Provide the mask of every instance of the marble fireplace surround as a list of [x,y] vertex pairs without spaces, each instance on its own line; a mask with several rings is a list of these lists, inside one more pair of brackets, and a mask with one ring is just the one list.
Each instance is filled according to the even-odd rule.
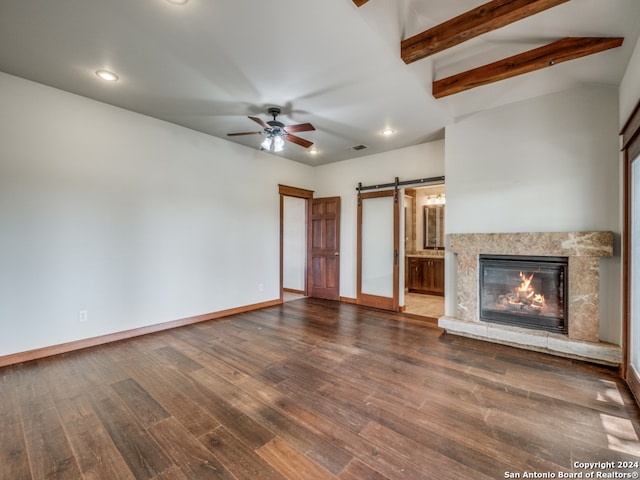
[[[447,234],[447,250],[455,254],[456,270],[456,317],[444,316],[439,319],[439,325],[449,333],[472,337],[538,351],[610,365],[619,365],[622,360],[621,347],[599,341],[599,269],[600,258],[613,256],[613,232],[530,232],[526,233]],[[552,256],[568,258],[568,331],[567,335],[480,321],[478,304],[479,290],[478,268],[480,254],[503,255]]]

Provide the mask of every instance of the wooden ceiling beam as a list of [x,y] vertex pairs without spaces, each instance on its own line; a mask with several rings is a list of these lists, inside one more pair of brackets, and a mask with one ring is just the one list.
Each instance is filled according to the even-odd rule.
[[353,3],[358,7],[360,7],[368,2],[368,0],[353,0]]
[[[570,0],[493,0],[401,42],[401,56],[404,62],[408,64],[452,47],[477,36],[497,29],[522,19],[569,1]],[[357,4],[358,0],[352,0]]]
[[483,66],[433,82],[433,97],[439,98],[537,70],[574,59],[582,57],[618,47],[622,44],[624,39],[620,37],[568,37],[547,45]]

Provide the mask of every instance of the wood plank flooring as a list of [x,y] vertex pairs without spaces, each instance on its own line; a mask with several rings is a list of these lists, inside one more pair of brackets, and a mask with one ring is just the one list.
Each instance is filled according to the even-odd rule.
[[[411,317],[340,303],[306,298],[257,311],[0,369],[0,480],[39,479],[230,479],[335,479],[346,480],[535,478],[524,475],[569,472],[633,473],[640,458],[640,412],[624,383],[608,368],[448,335],[433,325]],[[575,462],[619,462],[632,462],[629,468],[586,468]]]

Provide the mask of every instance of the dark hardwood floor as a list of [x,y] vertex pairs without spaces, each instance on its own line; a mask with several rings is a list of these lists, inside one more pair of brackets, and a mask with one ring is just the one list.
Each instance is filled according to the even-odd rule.
[[[639,411],[624,383],[608,368],[448,335],[438,328],[411,317],[328,301],[304,299],[257,311],[0,369],[0,476],[1,480],[38,479],[340,479],[344,480],[431,479],[559,478],[561,472],[631,473],[640,471]],[[587,466],[575,462],[614,462],[614,468]],[[553,472],[555,477],[526,477]]]

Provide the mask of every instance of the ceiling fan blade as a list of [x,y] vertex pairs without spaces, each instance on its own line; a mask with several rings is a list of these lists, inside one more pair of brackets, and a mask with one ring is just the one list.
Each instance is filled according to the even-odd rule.
[[300,132],[311,131],[315,130],[315,129],[312,124],[308,123],[304,123],[302,124],[292,125],[284,127],[285,131],[289,133],[295,133]]
[[284,136],[284,139],[288,141],[296,144],[305,148],[309,148],[313,143],[307,140],[297,136],[289,134],[288,134]]
[[268,128],[268,125],[262,120],[260,118],[254,117],[249,116],[248,118],[252,120],[264,128]]
[[261,134],[264,132],[240,132],[238,133],[228,133],[227,136],[232,136],[249,135]]

